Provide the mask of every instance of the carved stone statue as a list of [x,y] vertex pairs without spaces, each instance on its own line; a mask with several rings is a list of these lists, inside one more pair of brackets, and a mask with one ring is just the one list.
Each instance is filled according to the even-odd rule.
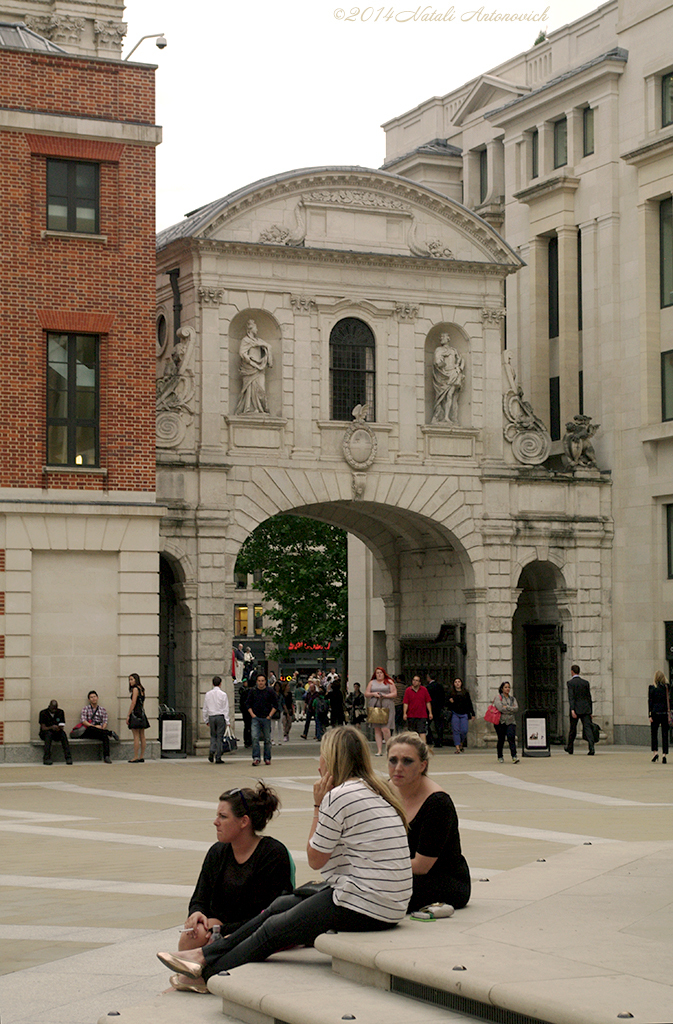
[[563,438],[564,455],[562,457],[563,465],[568,469],[586,468],[591,469],[598,469],[594,450],[591,440],[599,428],[601,424],[592,424],[590,416],[578,414],[573,417],[573,421],[566,422],[566,432]]
[[442,423],[457,424],[458,398],[464,384],[465,376],[464,368],[465,364],[463,358],[451,344],[448,333],[441,333],[440,342],[434,353],[432,374],[435,399],[432,419],[432,423]]
[[273,365],[272,347],[259,337],[257,325],[254,319],[250,319],[247,324],[247,332],[241,341],[239,349],[240,362],[239,367],[242,383],[242,390],[235,410],[235,414],[250,414],[269,413],[265,382],[265,369]]
[[503,354],[503,363],[510,389],[503,395],[503,411],[508,422],[504,430],[504,437],[512,446],[513,455],[518,462],[524,465],[541,465],[549,457],[551,450],[551,437],[542,420],[535,414],[531,403],[524,399],[522,388],[517,384],[515,372],[508,355]]

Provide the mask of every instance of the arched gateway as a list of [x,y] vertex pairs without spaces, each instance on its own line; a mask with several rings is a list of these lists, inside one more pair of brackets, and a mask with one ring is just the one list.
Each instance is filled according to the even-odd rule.
[[[374,657],[383,652],[392,672],[449,633],[461,649],[461,669],[482,706],[502,679],[513,677],[520,701],[525,704],[527,629],[534,626],[546,577],[529,564],[554,563],[553,594],[539,623],[558,627],[580,663],[593,666],[594,694],[609,705],[605,652],[609,632],[601,580],[610,578],[609,490],[598,472],[556,473],[547,468],[550,438],[521,393],[503,352],[505,279],[522,265],[518,257],[488,224],[456,202],[402,177],[365,168],[306,169],[263,180],[196,211],[158,237],[157,424],[159,499],[169,510],[163,522],[165,617],[174,630],[170,672],[180,671],[172,692],[195,727],[202,695],[214,674],[230,671],[235,595],[234,565],[242,543],[258,524],[280,511],[306,515],[344,527],[351,533],[349,663],[351,678],[368,679]],[[562,659],[551,702],[562,711]]]

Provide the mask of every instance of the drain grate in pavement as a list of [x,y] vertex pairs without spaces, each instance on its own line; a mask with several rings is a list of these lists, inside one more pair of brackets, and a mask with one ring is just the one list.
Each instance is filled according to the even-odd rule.
[[551,1024],[551,1022],[538,1017],[533,1017],[514,1011],[482,1003],[476,1000],[435,988],[431,986],[396,976],[391,976],[391,991],[412,998],[420,1000],[473,1017],[477,1020],[497,1024]]

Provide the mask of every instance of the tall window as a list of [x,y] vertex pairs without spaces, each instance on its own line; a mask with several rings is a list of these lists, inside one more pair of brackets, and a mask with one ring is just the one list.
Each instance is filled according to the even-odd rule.
[[673,305],[673,198],[668,198],[660,203],[660,301],[661,307],[667,307]]
[[484,149],[479,151],[479,199],[480,203],[485,201],[488,191],[488,167],[487,150]]
[[583,109],[583,155],[586,156],[594,153],[594,109],[588,107]]
[[538,129],[534,129],[531,133],[531,178],[537,178],[539,175],[539,133]]
[[555,338],[559,336],[559,286],[558,263],[558,239],[556,235],[549,239],[548,248],[548,316],[549,338]]
[[667,545],[668,577],[669,579],[673,578],[673,505],[666,505],[667,525]]
[[254,605],[254,634],[261,637],[263,630],[263,605]]
[[661,354],[661,379],[662,401],[662,421],[668,421],[673,420],[673,350],[669,350]]
[[662,126],[673,124],[673,72],[662,77]]
[[368,405],[368,421],[375,421],[375,338],[367,324],[356,318],[345,318],[336,324],[330,333],[330,369],[332,406],[331,419],[341,421],[351,421],[353,408],[358,405]]
[[554,123],[553,137],[554,151],[554,168],[558,168],[567,164],[567,119],[564,117]]
[[552,441],[559,440],[561,436],[560,427],[560,378],[557,376],[549,379],[550,417],[550,436]]
[[248,605],[234,605],[234,634],[237,636],[247,636],[248,632]]
[[78,334],[49,334],[47,338],[48,352],[47,385],[47,464],[52,465],[97,466],[99,459],[98,441],[99,399],[98,337]]
[[99,230],[99,169],[97,164],[48,159],[47,164],[47,229],[97,234]]

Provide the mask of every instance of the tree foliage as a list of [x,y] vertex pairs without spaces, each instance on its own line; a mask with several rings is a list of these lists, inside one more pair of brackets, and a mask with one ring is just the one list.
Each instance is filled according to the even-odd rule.
[[342,646],[347,630],[348,595],[347,590],[347,533],[341,529],[312,519],[288,515],[278,515],[262,523],[247,539],[240,550],[236,564],[236,573],[261,572],[261,581],[257,584],[267,603],[266,616],[275,624],[264,631],[275,641],[278,654],[285,655],[291,644],[303,643],[307,645],[331,643],[332,652]]

